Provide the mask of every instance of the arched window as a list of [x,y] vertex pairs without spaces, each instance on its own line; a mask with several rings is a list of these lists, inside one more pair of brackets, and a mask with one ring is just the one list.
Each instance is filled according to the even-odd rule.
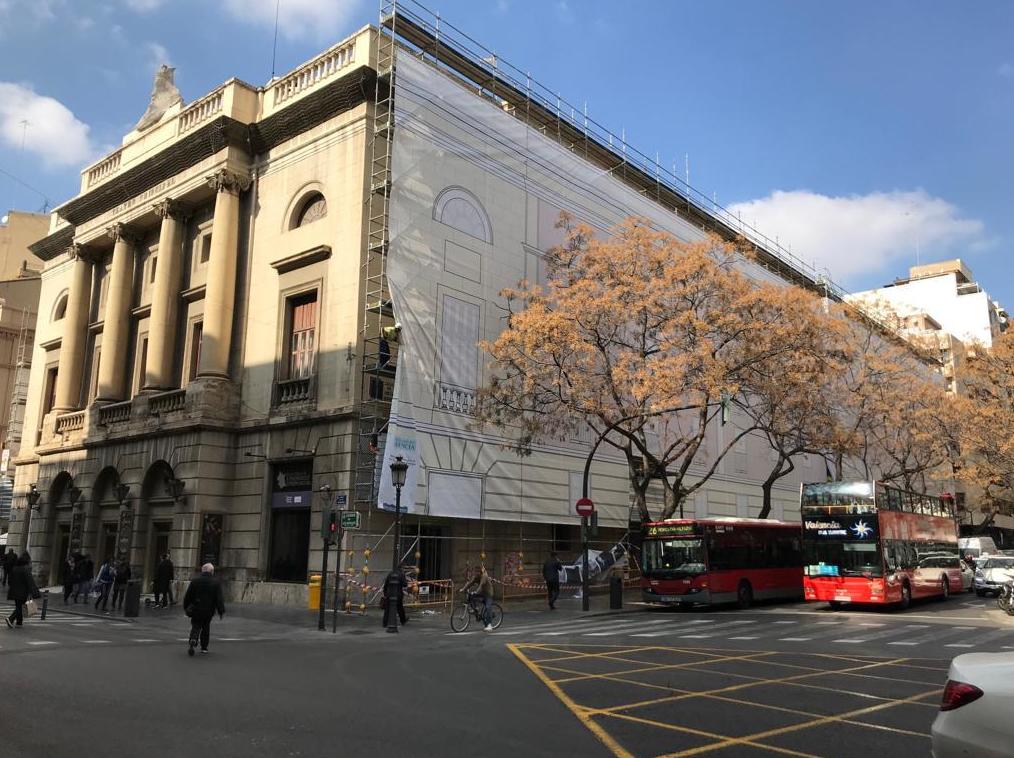
[[58,321],[65,318],[68,300],[68,293],[64,292],[57,300],[53,313],[52,321]]
[[480,202],[473,194],[461,187],[451,187],[445,189],[438,195],[434,203],[433,218],[439,222],[488,243],[492,243],[492,229],[487,213]]
[[318,220],[326,216],[327,212],[327,205],[325,197],[320,192],[313,192],[304,199],[296,215],[293,228],[298,228]]

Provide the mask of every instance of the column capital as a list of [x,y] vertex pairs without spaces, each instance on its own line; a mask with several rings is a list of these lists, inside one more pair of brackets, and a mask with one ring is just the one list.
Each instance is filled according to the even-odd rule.
[[178,221],[184,221],[189,214],[189,210],[184,204],[179,201],[174,199],[167,198],[159,202],[152,204],[152,208],[156,214],[162,219],[171,218]]
[[116,223],[106,228],[107,235],[114,241],[122,240],[132,245],[138,242],[138,235],[128,227],[121,223]]
[[67,249],[67,253],[71,260],[81,260],[88,263],[94,263],[96,259],[94,252],[89,250],[87,247],[79,243],[72,243]]
[[228,192],[237,194],[248,189],[251,183],[251,178],[249,175],[237,173],[226,169],[220,169],[207,178],[209,186],[217,192]]

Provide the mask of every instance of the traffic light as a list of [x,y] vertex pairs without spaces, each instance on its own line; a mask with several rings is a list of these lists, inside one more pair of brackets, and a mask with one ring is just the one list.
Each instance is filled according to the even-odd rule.
[[339,528],[339,510],[337,506],[331,502],[324,506],[322,513],[321,534],[322,539],[328,543],[332,544],[336,541]]

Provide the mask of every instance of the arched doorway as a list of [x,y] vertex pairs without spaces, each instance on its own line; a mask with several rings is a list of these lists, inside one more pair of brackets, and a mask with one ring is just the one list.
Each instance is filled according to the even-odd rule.
[[115,558],[120,519],[120,502],[117,497],[116,488],[120,481],[120,474],[115,467],[109,466],[100,471],[92,488],[91,519],[90,531],[93,538],[91,542],[95,549],[93,557],[96,569],[106,560],[111,560]]
[[36,560],[49,565],[38,565],[38,574],[48,578],[48,584],[62,584],[66,563],[66,558],[72,547],[72,528],[76,527],[76,534],[80,537],[83,524],[81,518],[75,515],[79,512],[80,490],[75,487],[72,475],[66,471],[61,471],[53,480],[41,507],[40,520],[45,539],[38,533],[34,542],[39,551]]
[[175,480],[175,471],[165,460],[157,460],[146,471],[141,487],[140,500],[146,519],[145,527],[141,531],[145,538],[142,571],[145,590],[150,587],[154,579],[155,569],[162,556],[168,553],[177,565],[177,571],[180,567],[180,556],[173,554],[171,539],[174,524],[175,506],[169,483]]

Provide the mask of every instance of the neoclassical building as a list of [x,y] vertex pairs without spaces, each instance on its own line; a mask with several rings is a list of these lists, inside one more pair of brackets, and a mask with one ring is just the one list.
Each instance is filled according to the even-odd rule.
[[[729,238],[748,233],[759,251],[753,274],[833,293],[826,282],[606,132],[502,63],[469,50],[466,39],[392,3],[378,27],[367,27],[263,88],[234,79],[186,106],[173,85],[171,69],[160,71],[148,110],[120,148],[82,172],[80,193],[54,211],[49,235],[32,249],[45,262],[23,443],[17,469],[11,544],[29,548],[43,579],[55,581],[67,551],[128,558],[138,575],[150,579],[157,556],[168,551],[182,571],[214,560],[234,598],[301,603],[308,571],[321,567],[320,512],[325,500],[337,498],[363,515],[363,529],[346,537],[343,565],[363,585],[390,563],[392,546],[387,467],[394,452],[410,461],[402,551],[430,579],[451,578],[482,561],[508,583],[531,571],[551,547],[572,555],[578,544],[574,507],[591,441],[587,436],[541,442],[526,459],[514,456],[495,432],[474,425],[476,393],[491,373],[478,345],[503,328],[501,288],[545,277],[543,255],[562,238],[556,223],[562,210],[604,231],[630,214],[643,216],[688,240],[713,230]],[[758,510],[770,453],[760,440],[747,436],[687,507],[688,515],[752,515]],[[600,548],[621,539],[629,522],[630,496],[625,460],[602,449],[592,466],[591,487],[600,515]],[[821,460],[799,460],[796,473],[775,488],[775,516],[797,516],[799,480],[824,479]],[[701,472],[739,421],[712,429]]]

